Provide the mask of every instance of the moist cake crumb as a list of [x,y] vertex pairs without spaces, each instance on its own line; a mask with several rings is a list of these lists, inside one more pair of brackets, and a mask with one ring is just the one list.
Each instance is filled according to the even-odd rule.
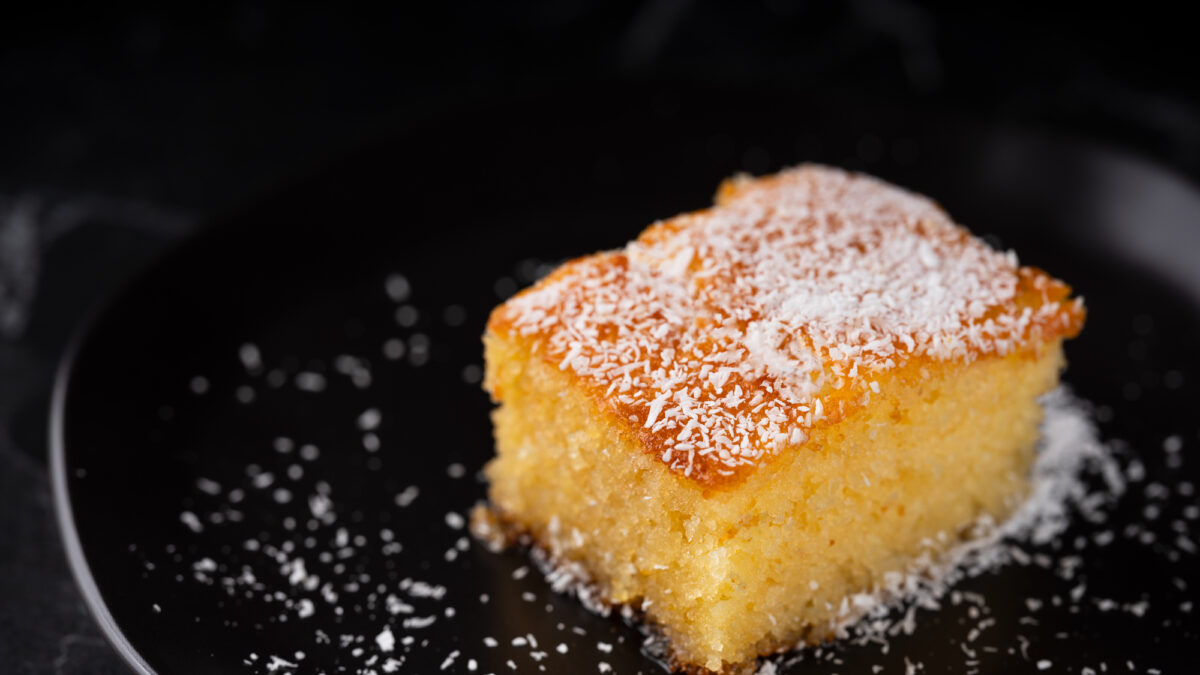
[[729,181],[719,190],[717,207],[655,223],[624,249],[575,259],[495,309],[485,334],[485,387],[499,405],[493,415],[498,456],[486,467],[491,505],[502,522],[529,535],[555,564],[551,585],[583,582],[580,599],[600,605],[638,606],[664,632],[674,665],[695,670],[736,670],[759,654],[836,636],[879,603],[873,591],[895,587],[913,564],[926,569],[958,540],[978,538],[977,518],[991,524],[1014,510],[1026,491],[1042,411],[1036,399],[1055,387],[1063,362],[1062,343],[1082,328],[1084,307],[1066,285],[973,238],[931,201],[873,178],[807,165],[769,177]]

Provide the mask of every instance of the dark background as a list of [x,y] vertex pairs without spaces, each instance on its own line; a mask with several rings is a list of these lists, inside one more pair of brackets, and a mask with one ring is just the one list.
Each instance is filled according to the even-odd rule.
[[[517,5],[463,2],[383,9],[259,2],[215,2],[192,8],[110,2],[83,7],[41,2],[6,8],[0,24],[0,663],[6,672],[116,673],[124,669],[91,622],[70,578],[55,529],[45,465],[46,404],[53,368],[67,339],[89,309],[170,244],[206,222],[268,189],[419,119],[492,100],[597,84],[649,92],[640,104],[658,106],[655,89],[699,85],[711,92],[788,91],[810,94],[814,107],[830,96],[872,105],[937,107],[972,118],[1095,140],[1149,157],[1196,180],[1200,175],[1200,102],[1193,26],[1163,6],[1141,3],[1114,10],[994,10],[967,3],[928,4],[896,1],[707,3],[665,0],[647,3],[570,0]],[[760,158],[747,154],[743,168],[761,171]]]

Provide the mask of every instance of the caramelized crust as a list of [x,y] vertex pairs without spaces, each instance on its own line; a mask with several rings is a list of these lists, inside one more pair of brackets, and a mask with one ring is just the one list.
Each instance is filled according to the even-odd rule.
[[[996,252],[957,225],[931,201],[875,179],[820,166],[805,166],[761,179],[734,178],[720,186],[717,206],[654,224],[626,248],[573,260],[492,312],[488,332],[529,342],[537,358],[563,371],[645,449],[675,473],[710,489],[733,485],[781,454],[804,449],[814,431],[834,424],[869,403],[890,371],[923,364],[968,363],[984,356],[1039,355],[1046,344],[1077,335],[1085,318],[1081,299],[1071,299],[1069,287],[1038,270],[1019,266],[1013,253]],[[491,382],[485,383],[496,400],[504,397]]]

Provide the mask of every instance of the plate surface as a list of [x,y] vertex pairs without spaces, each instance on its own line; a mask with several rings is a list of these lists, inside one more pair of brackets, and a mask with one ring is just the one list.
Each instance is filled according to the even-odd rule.
[[[476,473],[491,454],[489,404],[479,385],[482,328],[489,308],[563,258],[620,245],[654,219],[707,205],[718,180],[739,170],[764,171],[811,159],[866,170],[939,199],[959,222],[1073,284],[1090,305],[1089,326],[1068,348],[1067,384],[1095,406],[1103,437],[1114,440],[1130,486],[1105,523],[1076,523],[1054,544],[1034,550],[1052,563],[1009,567],[959,584],[966,600],[918,613],[917,631],[878,645],[834,647],[781,671],[863,673],[921,663],[926,672],[1077,671],[1183,669],[1200,647],[1196,508],[1199,311],[1200,193],[1179,178],[1136,159],[1068,139],[980,126],[926,111],[737,92],[611,90],[512,100],[452,113],[364,149],[225,218],[157,264],[98,317],[62,369],[51,422],[58,505],[73,566],[91,606],[115,645],[137,670],[156,673],[343,672],[658,672],[659,666],[642,652],[642,635],[616,617],[598,618],[552,590],[521,554],[495,555],[470,540],[460,521],[486,490]],[[1079,567],[1064,575],[1061,561],[1070,558]]]

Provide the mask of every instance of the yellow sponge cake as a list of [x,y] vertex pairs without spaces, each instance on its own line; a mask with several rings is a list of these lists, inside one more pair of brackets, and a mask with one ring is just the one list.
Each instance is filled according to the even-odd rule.
[[494,414],[497,457],[486,467],[492,513],[507,526],[527,534],[556,561],[581,567],[605,602],[635,607],[666,637],[674,664],[695,671],[732,672],[761,655],[829,637],[855,613],[843,600],[871,589],[921,555],[945,547],[983,514],[1002,519],[1024,496],[1041,414],[1037,398],[1054,387],[1063,364],[1062,341],[1079,333],[1085,310],[1067,286],[972,237],[930,200],[872,178],[818,166],[804,166],[760,179],[732,179],[719,188],[717,206],[654,224],[623,249],[573,260],[493,311],[485,337],[486,388],[499,405]]

